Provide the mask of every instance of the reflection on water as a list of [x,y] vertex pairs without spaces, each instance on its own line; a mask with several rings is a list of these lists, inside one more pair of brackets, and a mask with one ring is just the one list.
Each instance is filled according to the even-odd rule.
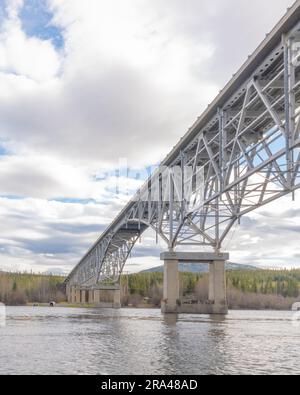
[[229,374],[300,374],[300,329],[292,325],[292,312],[232,312],[227,316],[168,315],[164,316],[157,310],[113,310],[17,307],[7,309],[7,327],[0,327],[0,374]]
[[177,322],[178,322],[179,316],[176,314],[167,314],[161,317],[163,322],[167,327],[176,326]]

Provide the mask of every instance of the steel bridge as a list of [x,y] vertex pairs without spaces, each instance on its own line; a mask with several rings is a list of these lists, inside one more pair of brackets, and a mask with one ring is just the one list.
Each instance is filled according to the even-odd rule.
[[[216,98],[164,160],[161,167],[153,174],[81,260],[66,280],[68,292],[75,302],[78,290],[99,290],[103,284],[118,288],[121,274],[135,244],[146,229],[150,228],[167,243],[171,256],[164,257],[168,263],[180,260],[174,251],[189,246],[203,246],[213,253],[210,257],[196,259],[212,263],[228,259],[221,252],[223,243],[233,226],[242,216],[287,194],[293,194],[300,184],[300,1],[296,1],[286,14]],[[165,283],[165,301],[172,298]],[[165,277],[177,279],[166,267]],[[196,260],[194,256],[186,254],[181,260]]]

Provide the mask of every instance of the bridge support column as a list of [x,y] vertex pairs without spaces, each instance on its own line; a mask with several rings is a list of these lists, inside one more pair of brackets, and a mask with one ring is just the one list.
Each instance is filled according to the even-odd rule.
[[89,290],[88,293],[88,302],[89,304],[93,304],[94,302],[94,290]]
[[72,293],[71,295],[72,291],[72,287],[71,287],[67,285],[66,290],[66,295],[68,304],[69,303],[71,303],[71,299]]
[[75,294],[74,287],[67,287],[67,293],[68,303],[72,304],[76,303],[74,302],[75,298]]
[[179,308],[178,302],[179,300],[179,270],[178,266],[179,262],[175,254],[174,259],[164,259],[164,277],[163,294],[162,309],[162,313],[167,314],[175,313],[175,314],[179,312],[178,308]]
[[75,304],[80,304],[81,302],[81,293],[80,289],[76,288],[75,295]]
[[93,302],[97,307],[102,308],[113,308],[117,309],[121,308],[121,292],[120,287],[116,286],[108,286],[102,285],[104,286],[99,286],[98,290],[97,288],[92,290],[93,296]]
[[95,304],[99,304],[101,301],[100,291],[99,289],[95,289],[94,292],[94,302]]
[[[224,315],[228,313],[226,290],[225,263],[229,258],[229,254],[205,253],[200,253],[169,252],[161,254],[161,260],[164,260],[164,298],[162,302],[162,313],[177,313],[200,314],[220,314]],[[184,300],[180,300],[179,291],[179,273],[178,266],[180,262],[187,263],[202,263],[209,264],[209,293],[207,302],[197,302],[193,304],[185,304]]]
[[113,295],[114,299],[113,304],[113,308],[118,309],[122,308],[121,307],[121,293],[120,289],[117,289],[113,291],[114,293]]
[[212,313],[217,314],[227,314],[228,310],[226,290],[226,278],[225,261],[215,261],[209,264],[209,301],[211,304],[212,309]]
[[76,302],[76,288],[73,286],[67,289],[67,295],[68,303],[73,304],[77,303]]
[[81,290],[81,298],[80,303],[82,304],[86,304],[86,290]]

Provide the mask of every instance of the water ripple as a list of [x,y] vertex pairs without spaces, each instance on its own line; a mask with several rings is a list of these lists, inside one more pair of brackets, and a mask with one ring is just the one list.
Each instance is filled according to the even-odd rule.
[[113,310],[17,307],[8,309],[7,325],[0,332],[0,374],[95,374],[99,375],[114,374],[261,374],[300,374],[300,328],[295,328],[292,324],[292,312],[244,312],[240,311],[230,312],[228,317],[184,315],[180,316],[162,316],[158,310]]

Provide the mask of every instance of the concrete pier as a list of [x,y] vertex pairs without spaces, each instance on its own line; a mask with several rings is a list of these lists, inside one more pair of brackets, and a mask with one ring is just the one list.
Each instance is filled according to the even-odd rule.
[[81,302],[81,293],[80,289],[76,288],[75,295],[75,304],[80,304]]
[[113,290],[113,296],[114,300],[113,304],[113,308],[118,309],[122,308],[121,307],[121,292],[120,288]]
[[211,306],[214,314],[227,314],[228,312],[227,300],[226,289],[226,276],[225,261],[214,261],[209,264],[209,301],[212,303]]
[[88,293],[88,302],[89,304],[93,304],[94,302],[94,290],[89,290]]
[[[167,314],[171,313],[175,314],[179,313],[202,314],[220,314],[224,315],[228,313],[228,309],[226,293],[225,263],[229,258],[229,254],[205,253],[166,252],[166,253],[161,254],[161,258],[164,262],[164,295],[162,303],[162,312]],[[207,303],[185,304],[180,300],[179,289],[179,271],[178,267],[180,262],[187,263],[204,263],[209,264],[209,293]]]
[[83,304],[87,303],[86,302],[86,290],[81,290],[81,299],[80,303]]
[[68,302],[71,304],[75,304],[76,302],[76,289],[75,287],[71,287],[70,291],[69,289],[68,298]]
[[120,288],[119,286],[115,286],[111,285],[113,286],[99,286],[99,288],[94,288],[93,293],[94,291],[94,303],[97,307],[102,308],[113,308],[117,309],[121,308],[121,293]]
[[100,290],[98,289],[94,289],[94,302],[95,304],[99,304],[100,302]]
[[71,287],[69,286],[67,286],[66,289],[67,302],[70,303],[71,303],[71,296],[72,298],[71,291]]
[[179,290],[179,261],[174,256],[174,259],[166,259],[164,265],[164,282],[163,291],[162,312],[165,313],[174,313],[178,312]]
[[82,288],[74,286],[68,287],[66,291],[67,295],[68,303],[73,304],[94,304],[100,308],[113,308],[117,309],[121,308],[121,291],[119,286],[115,286],[103,286],[88,288],[89,287]]

